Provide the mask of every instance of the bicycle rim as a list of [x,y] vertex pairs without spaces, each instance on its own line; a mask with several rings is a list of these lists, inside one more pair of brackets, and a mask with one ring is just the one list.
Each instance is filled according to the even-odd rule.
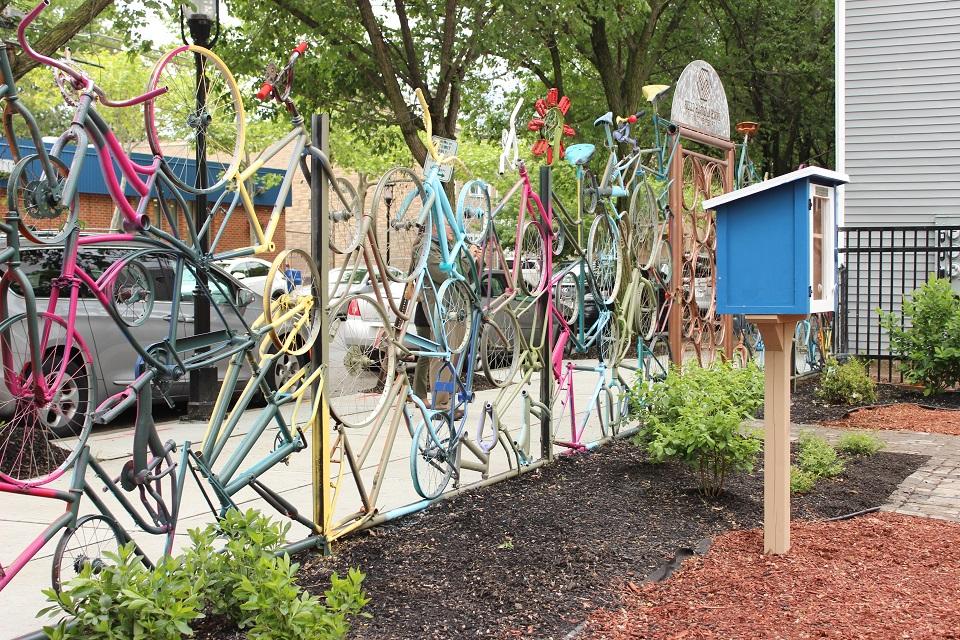
[[[272,263],[265,282],[264,301],[264,320],[268,327],[269,336],[278,350],[296,356],[307,354],[316,342],[321,330],[322,309],[320,304],[322,280],[315,262],[305,251],[298,249],[287,249],[278,254]],[[283,284],[283,292],[275,297],[275,285],[278,281]]]
[[518,283],[523,291],[531,295],[538,293],[543,290],[547,283],[546,263],[547,263],[546,247],[540,227],[537,223],[532,221],[525,224],[521,235],[521,254],[518,266],[516,257],[514,267]]
[[[96,381],[93,367],[81,338],[62,318],[41,312],[38,316],[38,334],[42,340],[40,365],[48,385],[53,386],[59,377],[60,383],[49,403],[42,403],[35,398],[27,315],[19,314],[0,323],[0,350],[3,356],[3,379],[6,389],[6,413],[12,415],[0,425],[0,478],[13,483],[29,486],[40,486],[58,478],[74,463],[83,448],[92,427],[92,410],[96,405]],[[71,426],[77,425],[75,440],[57,443],[58,436]],[[72,334],[70,354],[64,354],[68,333]]]
[[660,238],[660,222],[655,199],[648,183],[644,180],[639,180],[634,188],[629,204],[630,252],[635,262],[643,269],[648,269],[655,258],[657,246]]
[[142,263],[134,259],[125,263],[116,273],[110,284],[109,288],[111,305],[122,322],[128,326],[133,327],[139,326],[149,318],[153,309],[155,298],[154,280],[149,270],[144,267]]
[[359,245],[362,239],[363,214],[360,201],[355,188],[349,181],[341,177],[332,182],[337,187],[329,189],[329,204],[328,215],[330,227],[329,232],[330,236],[329,245],[331,250],[339,254],[348,254],[353,252]]
[[474,317],[473,310],[473,298],[467,285],[459,279],[452,279],[444,282],[439,291],[437,297],[439,325],[438,329],[443,333],[446,347],[453,354],[457,354],[463,351],[470,342]]
[[[164,158],[161,166],[164,173],[178,188],[193,193],[210,193],[222,189],[237,173],[244,150],[245,126],[242,97],[231,71],[215,53],[195,45],[184,45],[173,50],[161,58],[154,68],[148,86],[148,90],[167,87],[166,92],[148,101],[145,106],[146,131],[151,150]],[[194,160],[203,145],[210,163],[211,184],[204,188],[197,185]],[[204,84],[197,83],[197,63],[203,71]],[[197,103],[201,97],[206,105],[198,110]]]
[[442,412],[432,413],[430,422],[423,421],[415,430],[410,453],[411,475],[416,492],[424,499],[431,500],[439,496],[446,487],[453,474],[455,451],[451,445],[453,437],[448,415]]
[[457,218],[468,242],[475,245],[479,244],[483,238],[491,216],[491,205],[488,185],[482,180],[474,179],[463,185],[459,193],[457,209]]
[[498,387],[504,387],[512,382],[516,373],[520,359],[521,342],[519,322],[510,310],[502,310],[494,314],[490,321],[484,324],[480,340],[481,359],[484,373],[490,383]]
[[[375,189],[370,211],[377,215],[375,226],[378,247],[382,238],[384,243],[379,252],[387,267],[387,278],[395,282],[409,282],[416,278],[425,265],[429,251],[432,220],[427,206],[428,198],[421,180],[409,169],[398,167],[390,170],[382,176]],[[385,212],[383,230],[380,230],[380,212]]]
[[590,231],[587,250],[587,261],[590,266],[596,290],[600,296],[603,304],[612,304],[618,290],[621,273],[621,241],[612,221],[605,215],[600,215],[595,219]]
[[55,184],[51,182],[46,173],[43,162],[37,154],[31,154],[23,157],[13,168],[8,179],[8,185],[14,185],[14,191],[8,194],[8,200],[19,214],[19,232],[31,242],[39,244],[60,244],[75,227],[79,210],[79,195],[75,196],[72,203],[65,205],[60,201],[61,190],[70,170],[60,159],[54,156],[49,156],[52,171],[57,175]]
[[375,300],[365,295],[352,295],[344,298],[331,309],[328,316],[330,345],[329,350],[330,358],[325,375],[325,391],[331,412],[338,421],[347,427],[361,427],[369,424],[383,412],[393,388],[396,364],[396,350],[390,331],[391,326],[383,309]]

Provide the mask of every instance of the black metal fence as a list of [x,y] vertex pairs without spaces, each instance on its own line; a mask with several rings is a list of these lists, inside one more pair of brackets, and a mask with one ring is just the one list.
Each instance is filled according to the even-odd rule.
[[840,229],[840,259],[841,265],[838,294],[838,310],[833,349],[835,353],[855,355],[869,362],[878,381],[899,382],[903,379],[889,348],[889,336],[880,323],[880,312],[894,313],[902,320],[902,302],[931,275],[950,278],[960,286],[960,226],[901,226],[895,227],[844,227]]

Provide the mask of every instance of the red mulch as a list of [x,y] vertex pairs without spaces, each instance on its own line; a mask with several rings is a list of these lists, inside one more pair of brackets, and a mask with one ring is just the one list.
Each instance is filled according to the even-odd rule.
[[874,407],[866,407],[854,411],[842,419],[823,422],[824,426],[887,430],[904,430],[955,435],[960,435],[960,411],[927,408],[913,403],[899,403]]
[[640,638],[960,638],[960,524],[888,513],[882,513],[839,522],[795,522],[792,529],[792,551],[784,557],[770,557],[762,555],[762,530],[736,531],[720,535],[707,555],[687,561],[674,576],[661,584],[626,584],[623,610],[595,612],[581,638],[617,640]]

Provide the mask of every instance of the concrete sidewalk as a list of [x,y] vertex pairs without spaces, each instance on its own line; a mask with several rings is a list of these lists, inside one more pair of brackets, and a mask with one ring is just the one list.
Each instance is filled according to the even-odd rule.
[[[41,550],[0,594],[0,638],[13,637],[36,630],[49,621],[35,618],[36,613],[47,604],[39,590],[50,586],[52,558],[59,536]],[[410,472],[411,437],[402,419],[393,443],[384,442],[386,429],[374,438],[361,473],[367,492],[379,470],[386,474],[376,502],[381,513],[422,500],[411,485]],[[0,563],[7,564],[62,512],[63,502],[0,493],[0,527],[3,543],[0,553]],[[308,517],[312,517],[311,448],[290,457],[289,465],[279,464],[261,477],[264,484],[280,494]],[[95,431],[88,440],[91,451],[114,478],[129,457],[132,427]],[[177,532],[177,550],[189,544],[188,530],[212,521],[213,517],[198,486],[188,474]],[[158,424],[161,440],[199,442],[206,431],[206,424],[172,421]],[[581,416],[587,409],[597,381],[597,373],[578,371],[575,375],[575,407]],[[335,518],[342,518],[357,511],[361,503],[355,484],[346,477],[335,510]],[[479,391],[468,415],[468,436],[474,438],[484,402],[494,400],[500,390]],[[234,497],[241,508],[257,508],[279,519],[283,518],[248,487]],[[261,411],[254,409],[247,412],[224,450],[224,456],[234,451]],[[248,460],[257,460],[272,449],[276,429],[269,428],[258,440]],[[153,558],[160,554],[163,542],[160,537],[134,533],[135,540]],[[498,447],[491,458],[488,476],[510,469],[508,457]],[[582,440],[585,444],[601,437],[598,415],[594,409]],[[521,404],[518,398],[501,416],[503,424],[520,425]],[[108,496],[108,506],[130,532],[136,531],[131,518]],[[348,435],[354,447],[359,448],[371,432],[371,427],[350,430]],[[295,522],[288,535],[291,542],[305,537],[310,531]],[[462,487],[482,480],[479,472],[464,471]],[[540,451],[539,430],[534,428],[531,434],[531,451],[536,455]],[[557,429],[556,438],[568,439],[569,423]],[[383,469],[379,465],[384,448],[392,444]],[[81,502],[81,515],[92,512],[87,499]],[[331,479],[338,478],[340,470],[335,463],[331,469]],[[68,477],[51,485],[61,489],[68,484]],[[539,381],[533,379],[531,388],[536,395]],[[131,494],[136,506],[141,506],[136,496]],[[589,366],[590,360],[577,363]]]

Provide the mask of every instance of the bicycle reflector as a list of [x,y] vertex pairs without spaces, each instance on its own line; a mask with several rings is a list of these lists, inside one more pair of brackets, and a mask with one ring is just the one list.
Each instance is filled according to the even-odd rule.
[[360,317],[361,315],[360,306],[358,300],[354,299],[348,304],[347,313],[348,316]]

